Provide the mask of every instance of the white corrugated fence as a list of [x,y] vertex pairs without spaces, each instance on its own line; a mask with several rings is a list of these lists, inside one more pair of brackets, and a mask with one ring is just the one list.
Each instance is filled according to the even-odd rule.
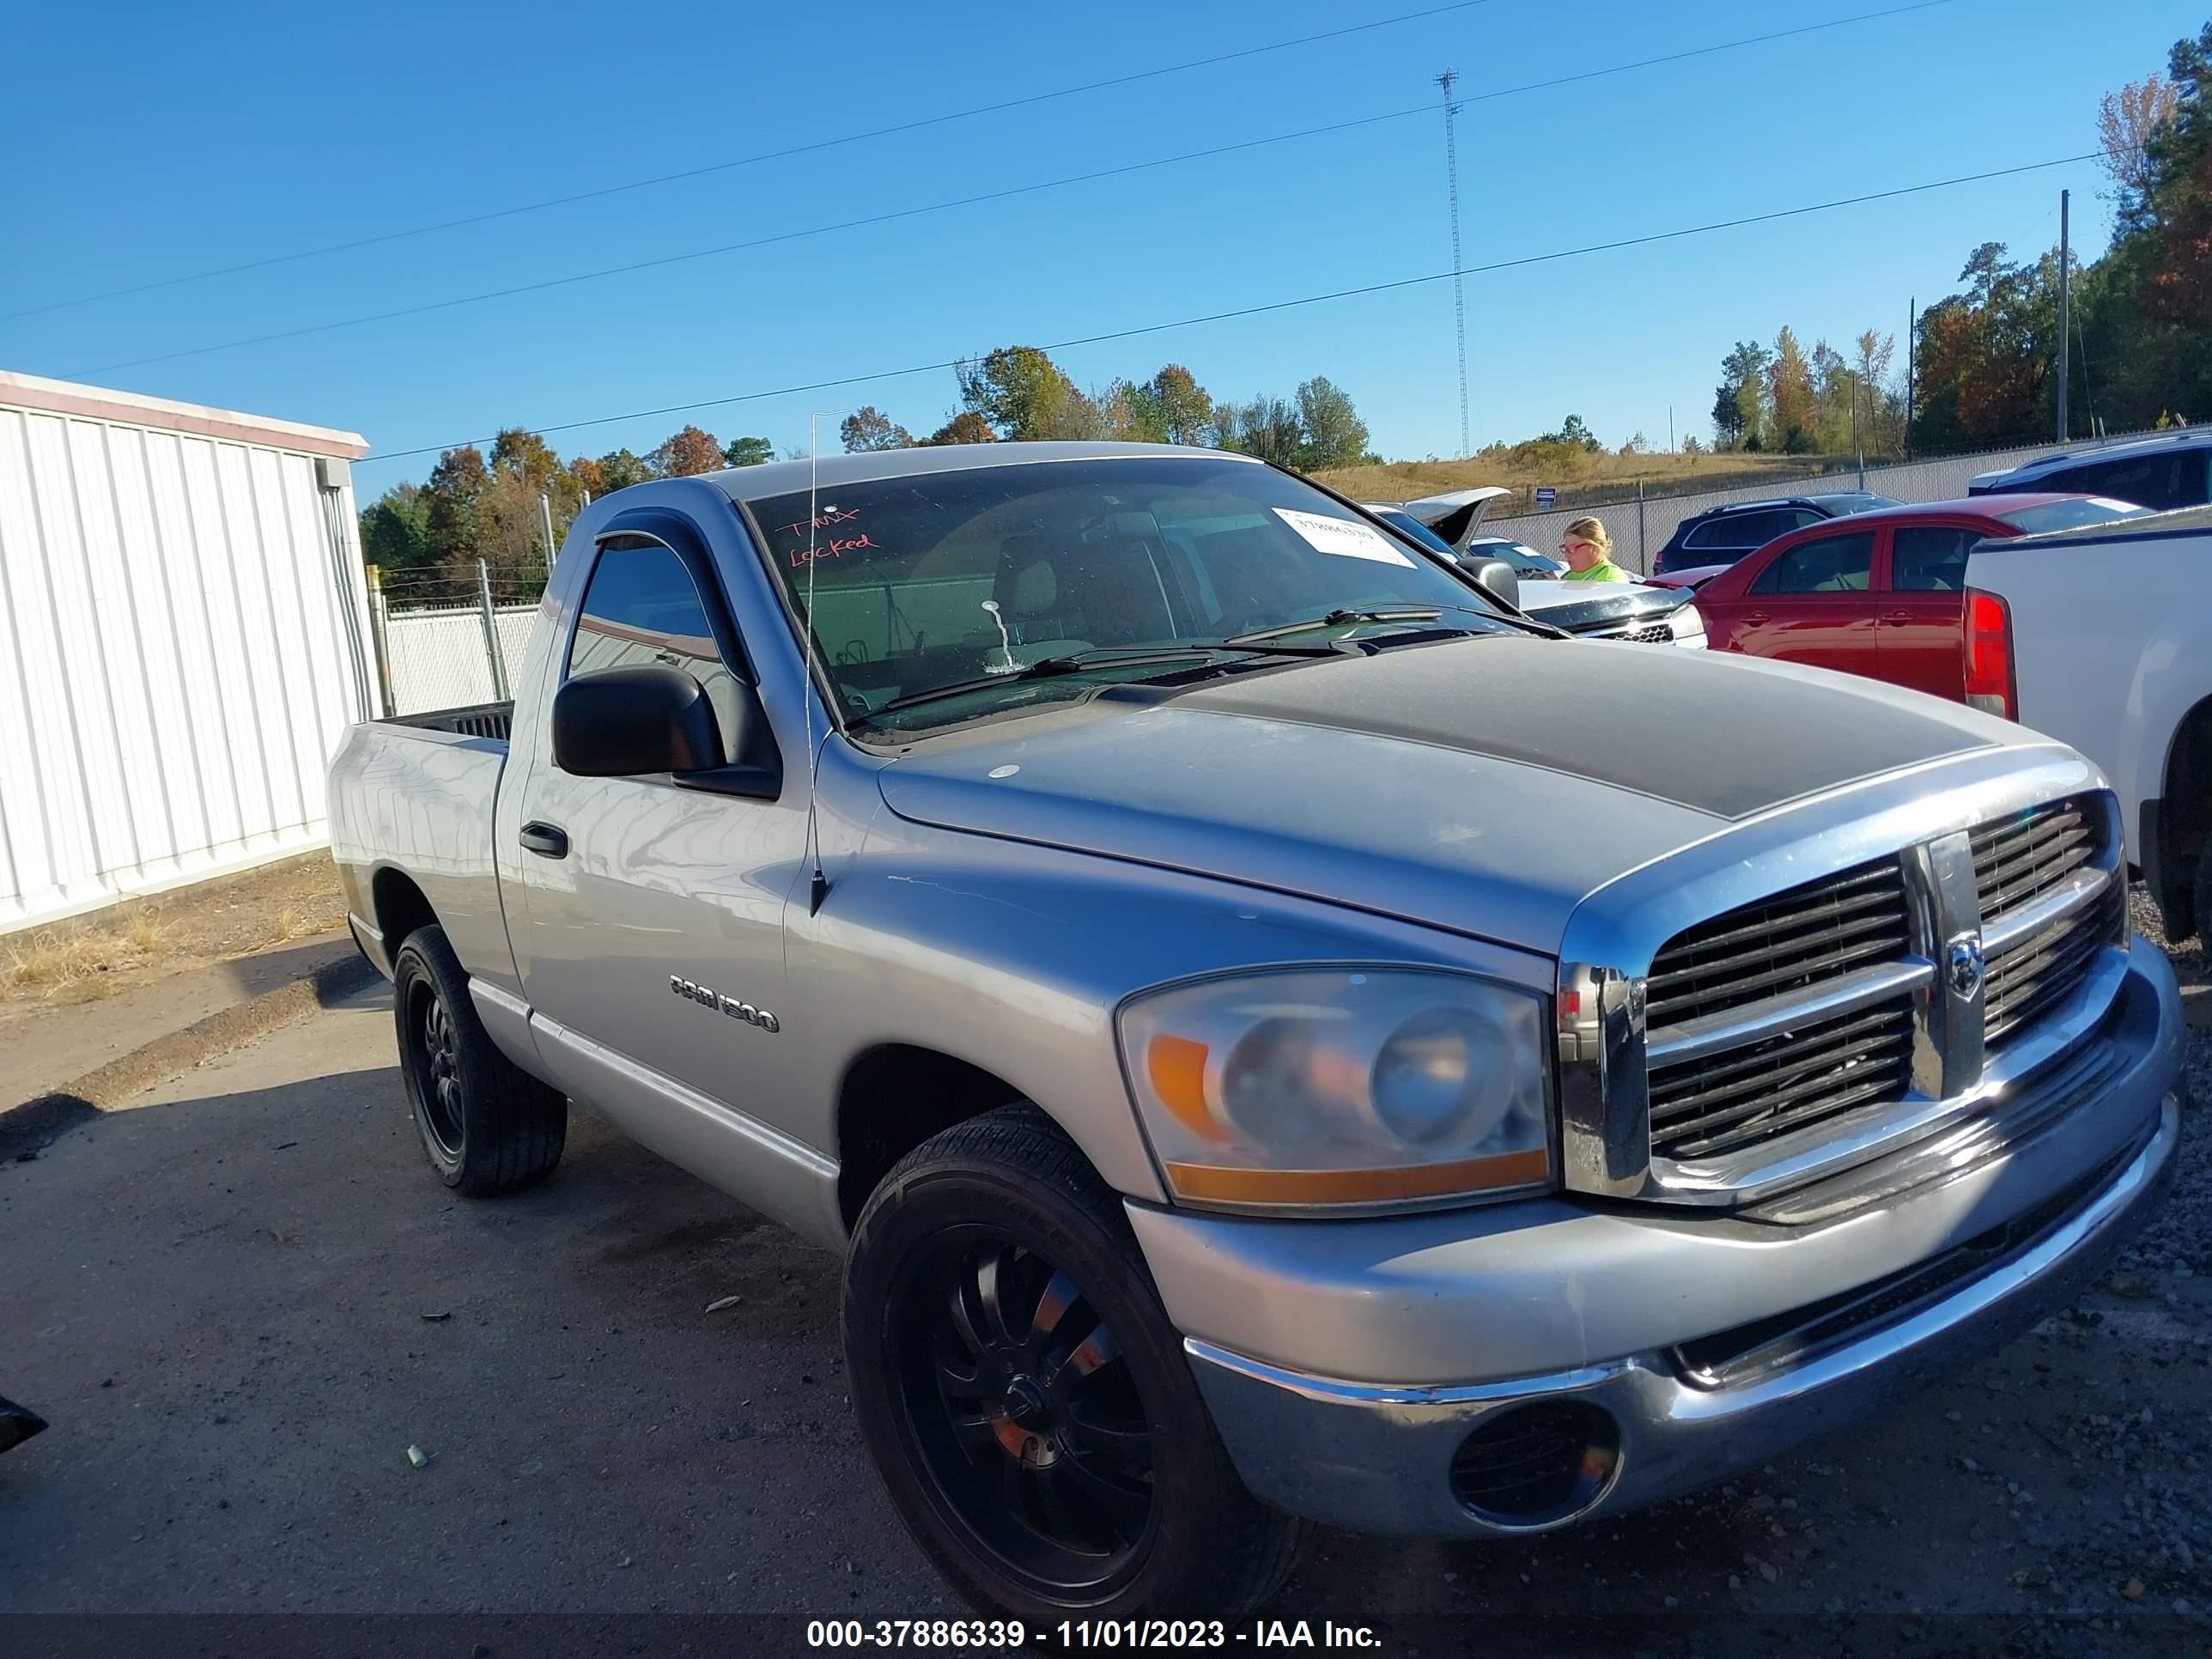
[[0,372],[0,933],[313,847],[325,836],[325,766],[349,723],[372,713],[365,647],[368,622],[348,463],[368,448],[356,434]]

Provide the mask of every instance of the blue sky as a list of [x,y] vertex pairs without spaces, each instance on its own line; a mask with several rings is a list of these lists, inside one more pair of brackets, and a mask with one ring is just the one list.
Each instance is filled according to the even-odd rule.
[[[1972,0],[1563,88],[1484,97],[1552,77],[1878,9],[1899,0],[1488,3],[1344,38],[536,214],[0,322],[0,366],[360,430],[380,453],[948,358],[1005,343],[1050,342],[1449,268],[1440,116],[1435,114],[428,314],[125,368],[131,361],[1423,105],[1437,69],[1458,68],[1464,258],[1474,265],[2088,151],[2099,94],[2158,67],[2205,4]],[[15,15],[0,312],[621,182],[1420,9],[1424,0],[1049,7],[658,8],[641,15],[556,0],[525,9],[44,6]],[[1717,361],[1732,342],[1793,325],[1806,341],[1904,329],[1908,301],[1949,293],[1972,245],[1996,239],[2021,254],[2057,242],[2058,190],[2073,188],[2076,245],[2094,255],[2110,232],[2100,173],[2090,163],[1468,279],[1474,441],[1530,435],[1578,411],[1605,441],[1705,432]],[[1061,352],[1083,385],[1183,362],[1217,397],[1278,392],[1322,373],[1351,392],[1388,457],[1453,453],[1459,419],[1448,282]],[[955,405],[949,371],[555,434],[563,454],[647,447],[690,417],[717,434],[804,442],[810,412],[871,402],[924,431]],[[420,455],[362,465],[363,497],[431,464]]]

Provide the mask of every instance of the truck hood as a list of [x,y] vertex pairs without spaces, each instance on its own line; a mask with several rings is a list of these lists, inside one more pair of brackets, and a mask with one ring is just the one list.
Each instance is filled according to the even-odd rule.
[[1962,708],[1850,677],[1699,653],[1500,635],[1290,665],[1178,691],[1120,685],[1066,709],[992,723],[918,747],[878,774],[887,806],[908,821],[1138,861],[1337,902],[1553,954],[1577,903],[1606,882],[1751,817],[1825,789],[2001,741],[2004,727]]
[[1516,603],[1522,611],[1554,626],[1572,632],[1624,623],[1637,617],[1662,617],[1680,606],[1689,597],[1685,591],[1633,582],[1588,583],[1529,579],[1520,583]]

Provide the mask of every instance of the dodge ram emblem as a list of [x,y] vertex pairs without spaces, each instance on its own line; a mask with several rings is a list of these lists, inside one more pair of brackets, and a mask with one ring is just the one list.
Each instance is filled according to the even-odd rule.
[[1978,935],[1966,935],[1953,941],[1948,949],[1947,968],[1949,988],[1959,999],[1970,1000],[1982,988],[1985,974],[1985,965],[1982,942]]
[[771,1033],[780,1030],[780,1022],[772,1012],[719,993],[678,975],[671,975],[670,988],[673,994]]

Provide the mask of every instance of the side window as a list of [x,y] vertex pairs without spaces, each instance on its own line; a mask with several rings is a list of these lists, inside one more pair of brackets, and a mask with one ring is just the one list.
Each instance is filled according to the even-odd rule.
[[1863,592],[1869,586],[1874,533],[1867,531],[1810,540],[1786,550],[1768,566],[1753,586],[1753,593],[1801,594]]
[[673,551],[659,543],[628,539],[609,543],[601,550],[583,596],[566,669],[567,678],[607,668],[661,661],[691,673],[706,690],[724,734],[736,730],[735,681],[717,646],[704,603],[687,568]]
[[1730,544],[1748,550],[1758,548],[1799,527],[1799,521],[1796,513],[1784,510],[1770,510],[1759,513],[1744,514],[1732,522],[1730,532]]
[[2103,462],[2068,470],[2048,477],[2040,486],[2053,490],[2073,491],[2104,495],[2158,511],[2191,503],[2181,501],[2175,465],[2182,457],[2167,454]]
[[1952,592],[1962,590],[1968,550],[1978,538],[1978,532],[1966,529],[1946,527],[1906,527],[1895,530],[1893,538],[1892,584],[1893,591]]
[[1719,535],[1724,525],[1719,521],[1710,521],[1694,527],[1685,538],[1683,544],[1685,549],[1698,550],[1713,548],[1723,544]]

